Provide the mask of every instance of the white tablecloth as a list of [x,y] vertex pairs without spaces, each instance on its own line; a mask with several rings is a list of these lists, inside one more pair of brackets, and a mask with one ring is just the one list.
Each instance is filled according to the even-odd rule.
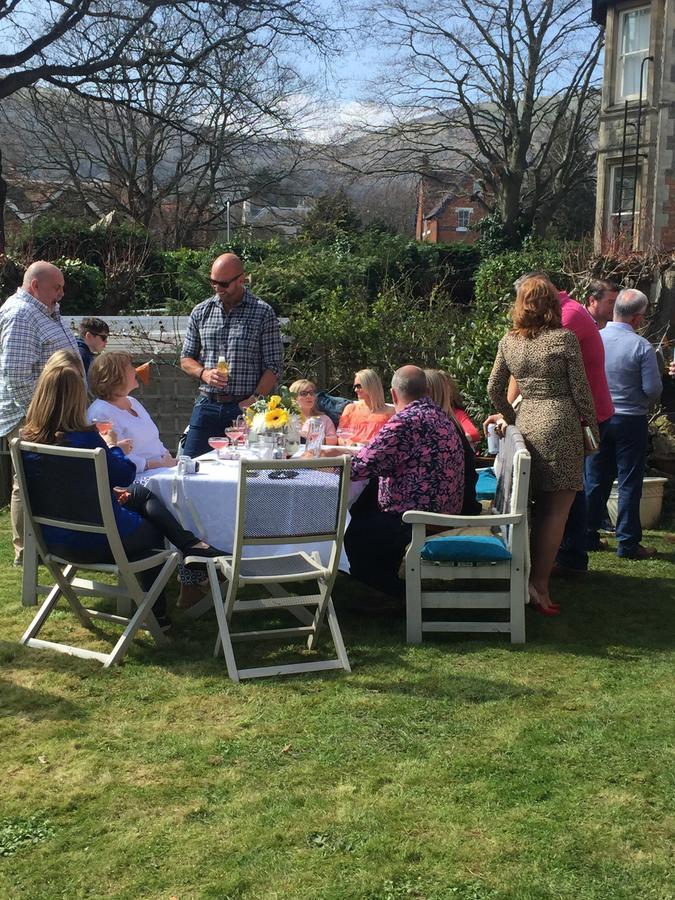
[[[176,468],[156,470],[143,481],[177,517],[183,526],[198,535],[203,540],[231,554],[234,538],[238,476],[238,461],[223,461],[217,464],[212,453],[200,458],[200,471],[194,475],[178,476]],[[302,502],[320,503],[321,485],[305,483],[302,471],[297,478],[286,480],[271,480],[262,476],[258,483],[252,482],[263,497],[269,491],[276,495],[265,507],[278,516],[286,516],[291,523],[294,504],[299,501],[302,493]],[[296,552],[301,549],[309,553],[317,549],[325,565],[329,560],[330,544],[324,543],[257,546],[244,548],[244,556],[277,555]],[[350,505],[362,491],[367,482],[353,482],[350,487]],[[349,572],[348,562],[343,550],[339,569]],[[283,502],[278,501],[283,491]]]

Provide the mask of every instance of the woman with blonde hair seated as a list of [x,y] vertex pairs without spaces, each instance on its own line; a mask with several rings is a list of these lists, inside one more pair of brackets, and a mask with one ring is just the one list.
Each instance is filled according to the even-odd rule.
[[90,390],[97,398],[88,409],[90,420],[101,419],[112,422],[112,430],[107,437],[109,443],[117,443],[121,440],[130,441],[130,446],[125,447],[126,456],[136,465],[137,474],[155,468],[175,466],[177,461],[161,441],[157,427],[148,413],[139,401],[130,396],[130,392],[138,388],[137,374],[130,354],[123,351],[108,351],[95,358],[89,370],[88,377]]
[[481,434],[462,407],[461,395],[453,378],[446,371],[437,369],[425,369],[425,375],[430,391],[429,395],[434,402],[455,419],[470,443],[475,446],[481,439]]
[[[165,537],[184,554],[211,558],[224,555],[222,551],[207,544],[181,526],[156,496],[144,486],[132,483],[136,474],[136,468],[119,447],[109,447],[88,420],[86,409],[87,398],[83,369],[79,354],[55,354],[48,362],[40,377],[28,411],[21,438],[34,443],[86,449],[105,449],[114,514],[120,538],[127,554],[133,558],[163,545]],[[72,562],[112,562],[112,555],[106,535],[43,525],[43,538],[52,552]],[[25,460],[27,478],[41,479],[41,456],[28,453]],[[166,612],[166,602],[162,593],[152,608],[162,625],[170,625]],[[154,580],[157,573],[150,571],[138,575],[147,589]],[[77,497],[78,485],[67,486]],[[180,569],[187,576],[187,567]]]
[[394,407],[385,403],[383,384],[377,373],[372,369],[363,369],[355,373],[353,388],[358,400],[345,407],[340,419],[338,427],[350,433],[350,437],[343,443],[367,443],[374,437],[395,412]]
[[300,408],[301,434],[306,437],[308,426],[308,419],[312,417],[318,417],[324,425],[324,444],[329,445],[336,445],[338,441],[335,426],[330,417],[319,411],[316,406],[317,389],[314,383],[306,379],[299,379],[292,383],[289,389],[294,396]]

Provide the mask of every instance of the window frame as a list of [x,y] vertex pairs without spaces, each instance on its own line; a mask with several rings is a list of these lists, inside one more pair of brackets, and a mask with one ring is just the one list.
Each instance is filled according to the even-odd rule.
[[[613,160],[608,165],[608,189],[607,218],[606,225],[611,239],[619,238],[623,235],[628,236],[621,227],[622,221],[627,220],[631,216],[632,206],[624,211],[620,210],[615,210],[616,186],[621,170],[621,160]],[[642,163],[637,165],[637,174],[635,180],[635,215],[632,228],[631,245],[634,249],[638,247],[639,241],[642,210],[641,206],[642,196],[642,185],[644,170]],[[629,165],[624,164],[624,177],[628,176],[635,171],[635,165],[632,161]],[[617,229],[617,220],[620,225]]]
[[[465,207],[456,207],[455,211],[457,215],[457,225],[455,230],[459,232],[467,232],[471,226],[471,220],[474,210],[473,208]],[[466,225],[462,225],[460,213],[467,213],[466,217],[467,221]]]
[[[642,4],[638,6],[628,7],[617,11],[616,25],[615,80],[615,102],[619,103],[640,99],[639,84],[634,93],[626,94],[624,88],[625,62],[627,58],[636,56],[640,53],[642,60],[650,55],[651,35],[652,31],[651,12],[651,4]],[[643,48],[623,54],[623,36],[624,22],[628,16],[642,14],[646,13],[649,21],[649,30],[646,48]],[[647,97],[648,77],[643,86],[643,102]]]

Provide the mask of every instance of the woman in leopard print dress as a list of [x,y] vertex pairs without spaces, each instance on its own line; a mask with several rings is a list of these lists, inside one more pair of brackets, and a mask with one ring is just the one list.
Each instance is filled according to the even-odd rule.
[[[549,579],[575,493],[583,488],[584,443],[581,423],[590,425],[598,439],[598,433],[594,407],[576,334],[561,327],[561,314],[557,291],[544,276],[532,276],[519,286],[512,314],[514,328],[501,339],[488,386],[488,393],[493,406],[509,424],[515,423],[521,432],[532,457],[531,490],[534,500],[531,539],[530,599],[533,606],[548,615],[555,615],[560,610],[550,600]],[[522,398],[517,415],[507,400],[508,383],[511,374],[517,382]]]

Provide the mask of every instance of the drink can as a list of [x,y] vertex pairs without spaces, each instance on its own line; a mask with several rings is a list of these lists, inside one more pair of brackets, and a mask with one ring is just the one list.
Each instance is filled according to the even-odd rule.
[[487,429],[487,441],[488,453],[492,455],[497,455],[499,452],[499,438],[496,432],[496,425],[492,422]]

